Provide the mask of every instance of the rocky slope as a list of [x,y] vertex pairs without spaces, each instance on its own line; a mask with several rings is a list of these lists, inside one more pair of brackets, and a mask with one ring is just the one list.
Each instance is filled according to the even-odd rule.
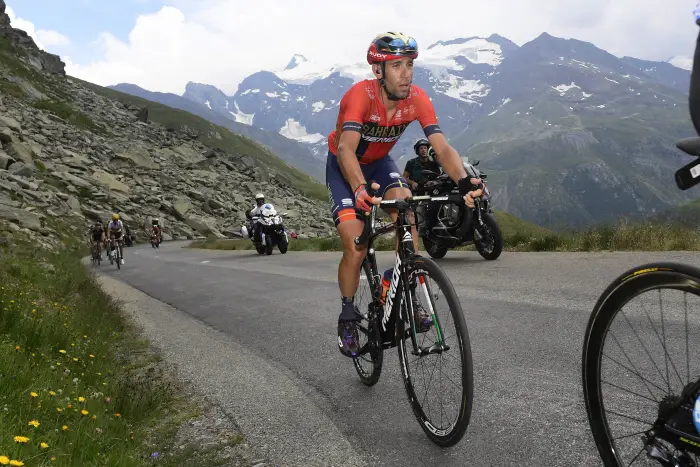
[[[131,106],[98,94],[78,81],[63,77],[57,65],[49,71],[42,60],[54,63],[23,43],[10,40],[7,33],[0,43],[0,238],[11,239],[22,234],[49,247],[57,247],[61,242],[56,230],[67,226],[82,235],[92,218],[106,220],[112,211],[118,212],[135,233],[143,235],[151,215],[163,219],[166,238],[191,238],[204,235],[220,237],[236,235],[255,192],[262,191],[280,212],[289,211],[287,226],[305,236],[325,235],[334,229],[325,204],[300,192],[290,176],[291,168],[282,163],[272,166],[263,164],[273,156],[249,141],[242,141],[240,152],[224,150],[201,142],[240,138],[210,123],[208,135],[186,126],[167,127],[148,119],[147,109]],[[5,15],[0,24],[8,24]]]

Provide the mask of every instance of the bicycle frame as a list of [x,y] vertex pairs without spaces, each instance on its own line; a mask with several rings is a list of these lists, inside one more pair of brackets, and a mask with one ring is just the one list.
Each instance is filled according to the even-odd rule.
[[[406,307],[411,328],[410,336],[413,348],[413,355],[419,356],[446,351],[450,348],[444,341],[443,334],[439,318],[434,310],[432,300],[428,302],[429,310],[434,322],[437,335],[437,343],[426,349],[419,347],[416,336],[416,325],[413,312],[413,302],[410,297],[409,286],[409,271],[407,265],[410,260],[417,256],[413,245],[412,226],[408,215],[411,205],[426,201],[452,203],[463,199],[458,195],[450,195],[434,197],[425,195],[402,199],[384,200],[378,205],[373,205],[369,214],[365,218],[365,226],[361,235],[355,239],[355,244],[359,245],[368,242],[367,259],[372,274],[378,284],[381,279],[377,269],[374,241],[377,237],[395,230],[400,241],[398,246],[391,281],[384,306],[380,304],[380,288],[376,286],[372,293],[372,306],[381,311],[381,329],[386,333],[388,325],[396,325],[397,319],[402,319],[402,302]],[[375,229],[377,207],[397,208],[398,213],[397,222]],[[393,347],[397,345],[395,334],[391,341],[381,343],[384,349]],[[427,284],[420,282],[429,298],[431,295]],[[401,285],[401,300],[395,301],[399,286]]]

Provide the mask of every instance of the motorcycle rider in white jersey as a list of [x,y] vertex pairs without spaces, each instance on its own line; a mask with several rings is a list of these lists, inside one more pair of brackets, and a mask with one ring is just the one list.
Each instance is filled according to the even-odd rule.
[[262,212],[262,208],[265,204],[265,198],[263,193],[259,193],[255,195],[256,207],[246,213],[246,216],[250,222],[249,237],[252,236],[255,242],[260,242],[261,240],[260,228],[258,223],[251,221],[253,217],[261,216]]

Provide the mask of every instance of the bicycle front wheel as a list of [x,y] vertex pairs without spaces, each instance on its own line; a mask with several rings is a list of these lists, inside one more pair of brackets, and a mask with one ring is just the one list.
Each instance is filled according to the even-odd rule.
[[368,386],[372,386],[378,382],[381,374],[383,359],[383,350],[379,332],[380,321],[379,316],[379,310],[375,308],[373,301],[373,292],[379,285],[372,273],[369,260],[365,259],[362,264],[360,282],[354,301],[363,317],[358,326],[360,341],[363,352],[357,358],[353,359],[354,366],[362,382]]
[[[646,264],[627,271],[610,284],[598,300],[589,318],[584,337],[582,357],[582,380],[584,400],[591,432],[602,461],[606,467],[656,464],[656,458],[688,455],[695,448],[689,444],[684,446],[666,435],[665,425],[676,415],[676,409],[668,409],[696,382],[699,366],[694,354],[700,342],[700,269],[687,265],[665,262]],[[689,412],[680,418],[688,422],[692,430],[692,416]]]
[[[450,280],[443,270],[431,259],[416,256],[408,262],[409,284],[408,291],[404,291],[405,283],[398,292],[402,298],[400,315],[397,319],[396,334],[399,359],[406,391],[414,413],[426,435],[436,444],[442,447],[452,446],[459,442],[468,428],[473,405],[473,364],[468,330],[460,302]],[[412,310],[421,308],[432,315],[432,323],[428,330],[419,331]],[[430,399],[439,399],[436,404],[431,404]]]

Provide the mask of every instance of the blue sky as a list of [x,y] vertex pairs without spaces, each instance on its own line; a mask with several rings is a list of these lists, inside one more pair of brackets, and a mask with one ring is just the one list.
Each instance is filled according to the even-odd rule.
[[157,12],[165,3],[161,0],[6,0],[7,5],[13,10],[16,16],[32,22],[36,29],[55,30],[68,37],[73,45],[59,48],[53,47],[58,52],[67,53],[75,60],[81,62],[89,58],[90,53],[85,46],[96,39],[101,32],[108,31],[122,41],[127,41],[129,33],[134,26],[136,19],[139,15]]
[[691,56],[698,32],[693,15],[694,2],[687,0],[483,0],[477,1],[441,0],[438,8],[426,8],[425,0],[404,0],[400,2],[300,0],[5,0],[16,17],[34,29],[48,51],[62,56],[69,74],[102,85],[130,82],[154,91],[182,93],[188,81],[212,84],[231,95],[244,78],[260,70],[282,70],[294,54],[301,54],[324,69],[333,64],[363,62],[368,43],[379,31],[396,30],[415,36],[421,48],[436,41],[471,36],[487,37],[496,32],[520,45],[546,32],[558,37],[573,38],[591,42],[617,56],[627,55],[648,60],[665,60],[677,55]]

